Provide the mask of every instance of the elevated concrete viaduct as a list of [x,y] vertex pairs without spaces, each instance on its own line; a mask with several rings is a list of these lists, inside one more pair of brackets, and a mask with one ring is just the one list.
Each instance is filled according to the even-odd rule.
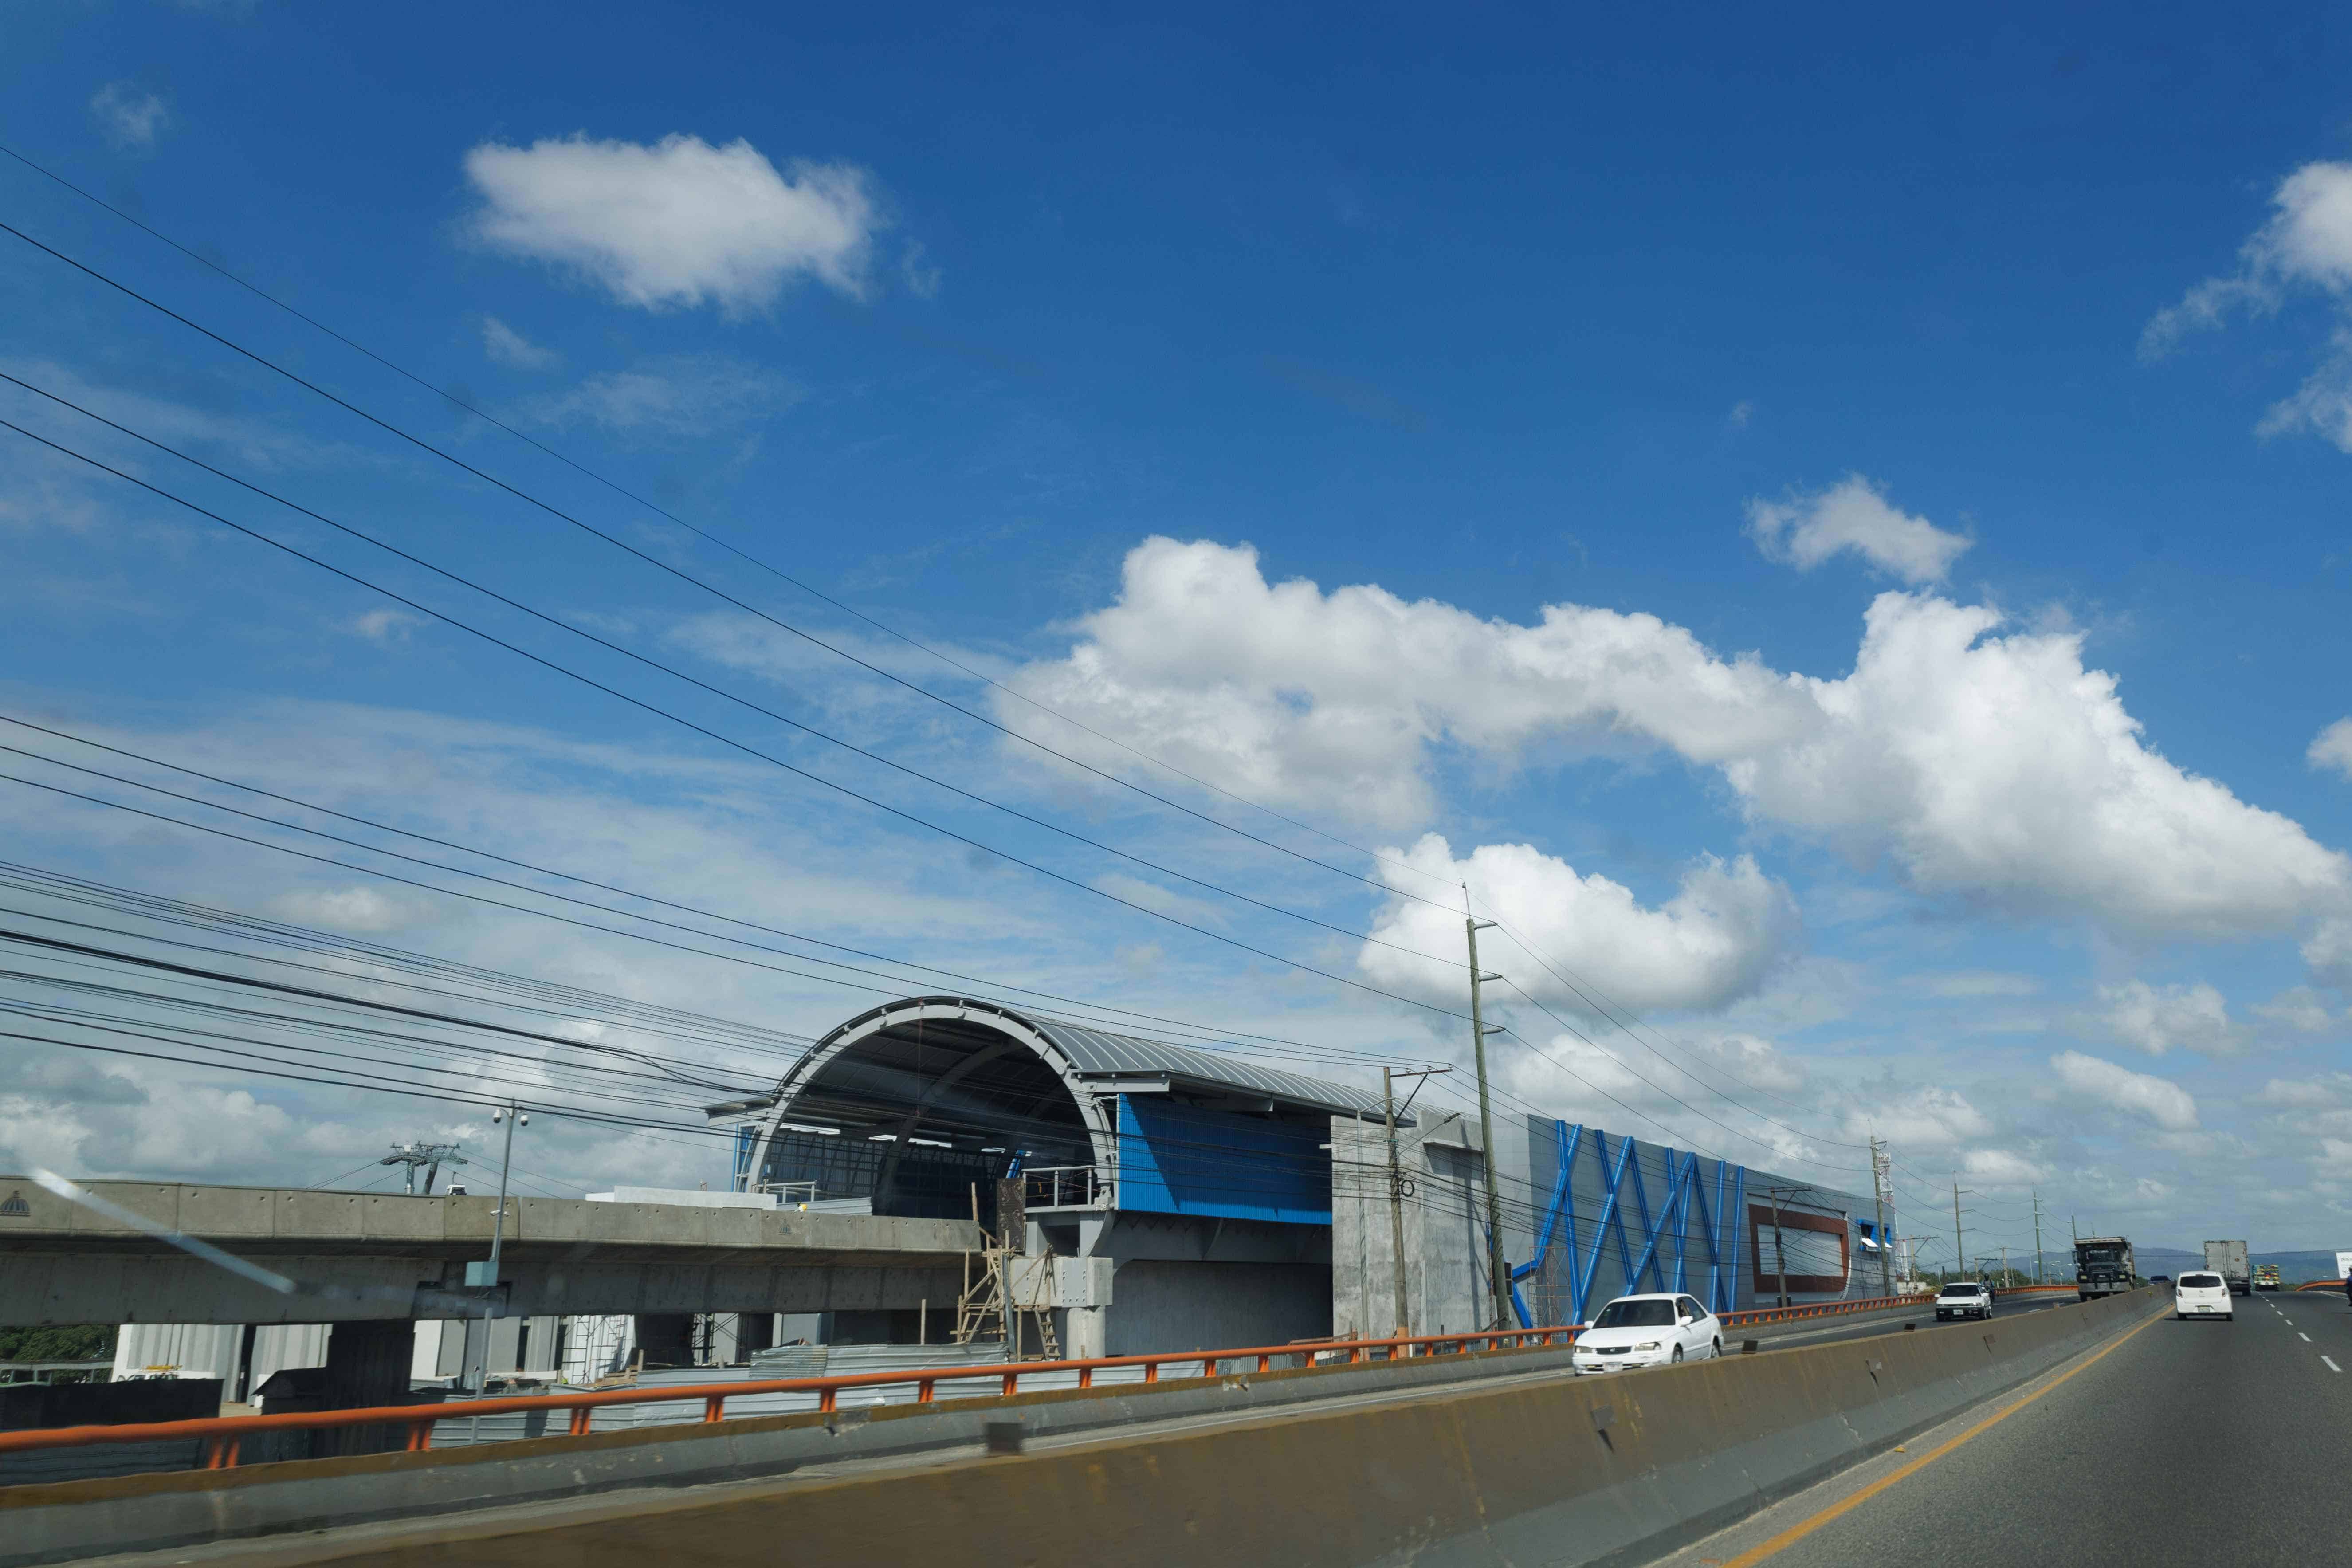
[[0,1176],[0,1322],[26,1325],[77,1322],[300,1323],[474,1317],[490,1304],[499,1316],[835,1311],[952,1302],[961,1285],[963,1253],[982,1244],[970,1221],[509,1196],[496,1295],[464,1287],[466,1264],[488,1258],[498,1199],[488,1195],[422,1196],[125,1182],[87,1183],[89,1191],[168,1230],[190,1236],[297,1282],[290,1293],[247,1279],[18,1177]]

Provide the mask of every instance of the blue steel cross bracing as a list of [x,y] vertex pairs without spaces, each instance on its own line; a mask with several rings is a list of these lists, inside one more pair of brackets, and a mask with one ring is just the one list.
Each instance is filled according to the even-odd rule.
[[[1612,1159],[1606,1132],[1555,1121],[1559,1170],[1528,1261],[1509,1270],[1511,1300],[1523,1327],[1534,1321],[1517,1283],[1542,1270],[1558,1230],[1565,1246],[1571,1321],[1585,1321],[1600,1265],[1612,1237],[1624,1269],[1624,1290],[1639,1291],[1647,1279],[1660,1290],[1689,1291],[1694,1216],[1697,1220],[1696,1239],[1706,1251],[1707,1304],[1717,1312],[1737,1309],[1740,1237],[1738,1216],[1744,1210],[1745,1168],[1716,1161],[1711,1204],[1696,1153],[1662,1148],[1668,1183],[1664,1205],[1653,1215],[1634,1141],[1630,1135],[1620,1140]],[[1592,1220],[1589,1250],[1580,1237],[1575,1194],[1575,1168],[1589,1132],[1602,1200]],[[1625,1228],[1627,1174],[1642,1244],[1637,1254]],[[1671,1276],[1663,1252],[1672,1239]]]

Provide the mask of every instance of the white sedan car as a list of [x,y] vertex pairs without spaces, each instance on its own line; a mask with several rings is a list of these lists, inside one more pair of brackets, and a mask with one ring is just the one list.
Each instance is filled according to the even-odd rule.
[[1696,1299],[1684,1294],[1656,1293],[1622,1296],[1604,1305],[1575,1342],[1572,1365],[1578,1375],[1628,1370],[1716,1357],[1722,1353],[1722,1326],[1719,1319]]
[[2193,1271],[2179,1275],[2176,1284],[2176,1318],[2182,1321],[2194,1317],[2217,1317],[2226,1321],[2234,1319],[2231,1293],[2225,1279],[2220,1273]]

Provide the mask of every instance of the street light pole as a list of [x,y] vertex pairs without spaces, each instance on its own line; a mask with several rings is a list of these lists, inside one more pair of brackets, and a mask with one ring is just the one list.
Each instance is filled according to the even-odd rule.
[[486,1269],[478,1265],[469,1267],[469,1273],[481,1270],[480,1283],[490,1294],[484,1300],[482,1321],[483,1327],[474,1389],[477,1394],[486,1392],[491,1321],[502,1247],[505,1209],[508,1199],[512,1144],[516,1126],[528,1124],[528,1115],[512,1102],[493,1111],[493,1124],[505,1123],[505,1132],[498,1204],[495,1215],[489,1258]]

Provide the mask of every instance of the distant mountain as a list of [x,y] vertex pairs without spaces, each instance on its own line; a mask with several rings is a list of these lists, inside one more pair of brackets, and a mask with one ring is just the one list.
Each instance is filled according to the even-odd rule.
[[[2252,1265],[2272,1264],[2279,1268],[2283,1285],[2292,1286],[2307,1280],[2338,1279],[2334,1251],[2300,1251],[2251,1252]],[[2141,1274],[2176,1276],[2185,1269],[2202,1268],[2203,1251],[2171,1247],[2135,1245],[2135,1260]],[[2043,1276],[2055,1282],[2073,1279],[2074,1265],[2071,1252],[2053,1250],[2043,1253]],[[2014,1268],[2030,1275],[2033,1267],[2031,1254],[2012,1254],[2009,1261]]]

